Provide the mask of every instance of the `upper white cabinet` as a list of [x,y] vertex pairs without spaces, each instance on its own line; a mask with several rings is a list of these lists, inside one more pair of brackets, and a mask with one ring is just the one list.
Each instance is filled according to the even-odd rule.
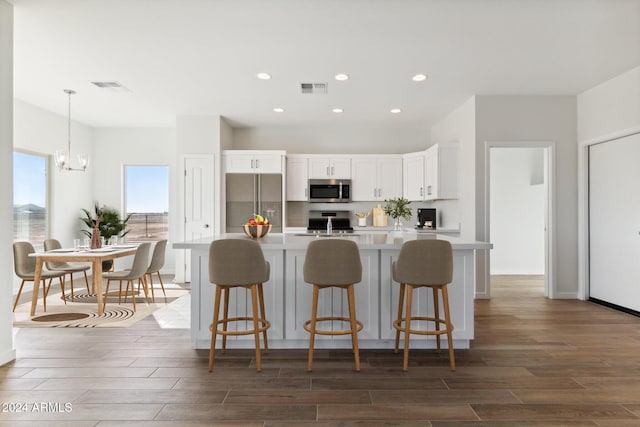
[[225,173],[254,173],[279,174],[283,173],[283,169],[285,152],[277,150],[224,150],[223,155],[224,169]]
[[402,195],[403,185],[403,165],[401,156],[394,156],[376,157],[364,156],[362,157],[354,157],[351,161],[351,169],[352,191],[351,196],[353,201],[375,201],[398,197]]
[[424,190],[425,180],[424,176],[425,160],[424,152],[414,153],[406,154],[403,159],[403,196],[410,201],[420,201],[424,200]]
[[440,143],[434,145],[422,152],[410,153],[403,156],[403,171],[404,175],[403,188],[404,197],[411,201],[423,201],[443,199],[458,199],[458,143]]
[[444,143],[442,144],[436,144],[428,148],[425,152],[425,173],[424,200],[450,199],[454,199],[458,198],[458,143]]
[[286,163],[287,167],[286,172],[286,201],[308,201],[308,159],[306,156],[302,157],[294,156],[288,156]]
[[320,157],[309,157],[308,162],[309,179],[351,179],[351,162],[349,157],[324,158]]

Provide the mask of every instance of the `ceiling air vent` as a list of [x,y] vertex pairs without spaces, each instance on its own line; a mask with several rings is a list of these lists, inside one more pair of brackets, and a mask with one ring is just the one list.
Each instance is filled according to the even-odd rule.
[[328,94],[328,83],[301,83],[301,94]]
[[130,92],[130,90],[122,85],[118,82],[114,81],[92,81],[91,83],[98,87],[98,88],[105,89],[116,92]]

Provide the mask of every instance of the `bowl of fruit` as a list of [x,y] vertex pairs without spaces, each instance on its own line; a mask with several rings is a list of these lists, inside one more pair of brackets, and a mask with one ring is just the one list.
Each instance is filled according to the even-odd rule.
[[251,218],[243,225],[243,229],[246,235],[252,238],[260,238],[266,236],[270,231],[272,226],[268,219],[256,214]]

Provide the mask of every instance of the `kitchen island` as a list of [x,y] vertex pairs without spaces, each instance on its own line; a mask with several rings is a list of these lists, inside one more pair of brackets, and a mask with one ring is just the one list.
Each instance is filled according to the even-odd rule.
[[[491,249],[491,243],[470,241],[446,235],[405,232],[339,234],[331,237],[353,240],[359,245],[362,264],[362,281],[355,286],[357,318],[365,325],[359,336],[360,348],[393,348],[396,333],[391,323],[397,316],[399,286],[392,281],[392,265],[405,241],[419,239],[434,239],[447,240],[452,244],[454,261],[453,280],[449,288],[454,348],[468,348],[474,334],[475,251]],[[302,270],[307,246],[312,239],[327,238],[321,235],[270,234],[258,240],[271,269],[270,280],[264,284],[266,315],[271,324],[268,334],[269,348],[308,348],[309,334],[303,328],[303,323],[311,317],[312,286],[304,282]],[[194,348],[209,348],[211,336],[208,326],[212,323],[214,288],[208,278],[208,252],[211,241],[228,238],[248,239],[244,234],[228,234],[174,244],[173,249],[187,249],[191,251],[191,336]],[[346,292],[332,288],[320,293],[318,316],[347,316]],[[251,311],[249,292],[232,292],[229,308],[230,317],[243,316]],[[414,297],[413,312],[433,314],[432,293],[422,287]],[[315,348],[350,348],[350,336],[317,336]],[[435,337],[412,338],[412,348],[435,348]],[[253,348],[254,336],[240,336],[230,343],[232,347]],[[335,328],[342,329],[342,325],[336,323]],[[239,325],[240,330],[248,325]]]

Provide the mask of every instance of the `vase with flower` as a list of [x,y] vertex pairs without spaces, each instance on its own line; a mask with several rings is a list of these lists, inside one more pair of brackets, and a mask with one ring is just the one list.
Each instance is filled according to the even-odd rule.
[[388,215],[395,220],[394,223],[394,231],[402,231],[402,222],[399,220],[402,218],[406,220],[410,220],[412,215],[411,208],[407,206],[412,202],[407,199],[400,197],[392,199],[385,199],[384,212]]

